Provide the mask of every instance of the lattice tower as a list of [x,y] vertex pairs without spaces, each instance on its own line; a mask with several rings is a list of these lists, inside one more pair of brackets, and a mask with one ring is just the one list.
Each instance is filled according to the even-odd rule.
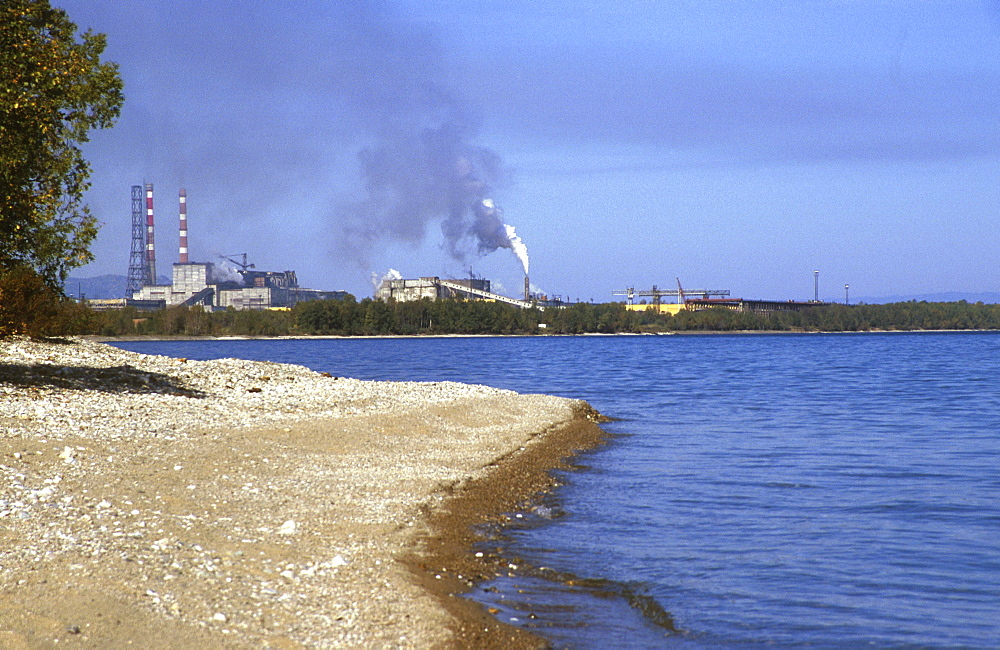
[[130,298],[146,284],[152,284],[149,267],[147,262],[146,241],[146,225],[144,216],[143,193],[143,187],[138,185],[131,187],[131,207],[132,213],[131,250],[127,282],[126,297]]

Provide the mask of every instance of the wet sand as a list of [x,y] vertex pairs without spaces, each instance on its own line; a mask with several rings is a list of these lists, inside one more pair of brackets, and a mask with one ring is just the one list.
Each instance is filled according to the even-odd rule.
[[607,435],[596,423],[603,418],[589,407],[582,407],[575,420],[553,427],[537,444],[500,459],[484,475],[465,484],[438,509],[428,515],[429,531],[421,540],[421,552],[406,557],[404,561],[420,579],[420,584],[437,596],[442,604],[457,619],[454,628],[458,647],[525,648],[547,647],[543,640],[527,632],[499,622],[474,601],[454,596],[467,592],[482,583],[509,572],[507,560],[503,555],[487,552],[477,557],[472,546],[482,540],[474,530],[485,524],[504,526],[512,512],[520,510],[556,485],[552,470],[570,468],[566,461],[577,453],[604,444]]

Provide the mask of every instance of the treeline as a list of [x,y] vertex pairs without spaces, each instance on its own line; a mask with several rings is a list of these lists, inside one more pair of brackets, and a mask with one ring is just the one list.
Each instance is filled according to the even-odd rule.
[[383,302],[367,298],[359,301],[351,297],[342,301],[317,301],[302,303],[287,311],[235,311],[207,312],[197,308],[175,307],[153,312],[140,312],[130,308],[100,312],[78,307],[70,309],[71,317],[63,317],[65,333],[109,335],[225,336],[338,335],[349,336],[467,334],[512,335],[605,333],[660,333],[694,331],[800,331],[951,330],[1000,329],[1000,305],[963,302],[942,303],[910,302],[875,305],[824,305],[793,312],[760,314],[723,309],[683,312],[673,316],[642,311],[630,311],[621,303],[577,303],[561,309],[523,309],[496,302],[452,300],[408,302]]
[[936,330],[987,330],[1000,329],[1000,304],[969,303],[965,301],[938,303],[910,301],[901,303],[848,305],[834,304],[812,307],[796,312],[774,312],[766,315],[718,309],[681,313],[671,319],[667,327],[673,331],[701,330],[706,331],[799,331],[818,332],[903,331]]
[[619,303],[574,305],[566,309],[547,310],[523,309],[497,302],[452,300],[405,302],[384,302],[367,298],[360,301],[350,298],[340,301],[315,301],[300,303],[290,310],[235,311],[207,312],[199,308],[177,307],[151,312],[140,312],[133,308],[77,314],[70,333],[111,336],[134,335],[223,336],[339,335],[344,336],[466,334],[521,335],[544,333],[629,332],[638,331],[643,322],[659,320],[654,316],[628,312]]

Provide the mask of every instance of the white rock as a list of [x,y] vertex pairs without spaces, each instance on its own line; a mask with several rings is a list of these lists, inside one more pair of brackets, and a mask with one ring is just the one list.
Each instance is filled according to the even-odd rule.
[[288,520],[282,524],[277,531],[278,534],[286,535],[290,535],[295,533],[297,528],[296,524],[294,520]]

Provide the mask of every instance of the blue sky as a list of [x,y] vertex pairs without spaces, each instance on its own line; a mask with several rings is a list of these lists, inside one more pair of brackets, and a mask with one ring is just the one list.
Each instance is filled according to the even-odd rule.
[[817,268],[822,299],[842,300],[847,282],[853,297],[998,290],[1000,171],[1000,3],[965,1],[631,1],[351,2],[54,0],[79,26],[108,34],[107,58],[120,63],[127,100],[117,127],[96,134],[85,149],[94,167],[88,202],[104,225],[94,250],[98,259],[77,274],[126,273],[130,243],[130,185],[152,182],[156,188],[158,266],[162,274],[176,258],[177,189],[187,189],[191,258],[203,262],[246,251],[259,269],[296,270],[303,286],[371,295],[371,276],[395,268],[405,276],[465,277],[470,267],[514,295],[524,283],[521,265],[511,251],[467,234],[476,218],[465,203],[491,197],[529,248],[532,286],[550,295],[608,302],[613,289],[673,286],[677,277],[689,288],[725,289],[746,298],[810,299]]

